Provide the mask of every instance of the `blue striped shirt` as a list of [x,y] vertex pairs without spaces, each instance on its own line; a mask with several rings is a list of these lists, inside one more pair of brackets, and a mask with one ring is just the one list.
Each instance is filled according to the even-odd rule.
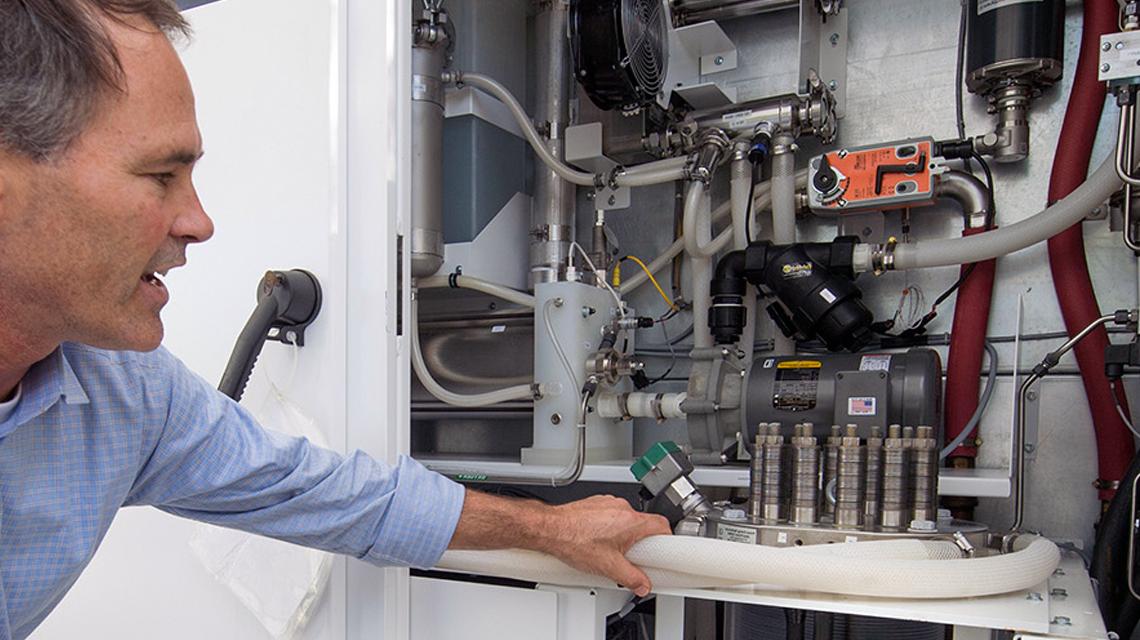
[[463,488],[404,456],[393,469],[359,452],[344,456],[259,427],[244,409],[215,390],[162,348],[150,353],[114,352],[66,343],[49,357],[33,366],[21,383],[21,396],[14,412],[0,423],[0,640],[26,637],[59,602],[91,559],[120,506],[152,505],[173,514],[361,558],[374,564],[428,567],[437,562],[453,534],[463,502]]

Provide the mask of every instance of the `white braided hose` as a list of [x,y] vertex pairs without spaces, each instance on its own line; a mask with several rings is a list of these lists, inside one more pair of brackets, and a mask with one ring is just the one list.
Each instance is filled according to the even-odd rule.
[[[1061,559],[1056,545],[1043,538],[1034,538],[1022,549],[1007,554],[967,559],[946,559],[951,552],[946,544],[906,540],[779,548],[684,536],[653,536],[640,541],[625,556],[644,570],[657,588],[703,588],[758,584],[788,589],[849,595],[906,599],[960,598],[993,595],[1029,588],[1049,578]],[[535,552],[508,550],[504,551],[447,551],[439,564],[440,568],[540,582],[578,586],[616,586],[610,580],[575,570],[555,558]]]

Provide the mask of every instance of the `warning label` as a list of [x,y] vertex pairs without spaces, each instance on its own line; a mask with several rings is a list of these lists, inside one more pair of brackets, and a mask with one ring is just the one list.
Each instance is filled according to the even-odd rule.
[[815,408],[817,403],[819,374],[822,366],[821,361],[801,360],[779,362],[777,366],[775,385],[773,396],[773,407],[780,410],[789,411],[807,411]]
[[757,531],[751,528],[731,525],[719,524],[717,531],[717,538],[733,542],[751,544],[756,544],[757,536]]

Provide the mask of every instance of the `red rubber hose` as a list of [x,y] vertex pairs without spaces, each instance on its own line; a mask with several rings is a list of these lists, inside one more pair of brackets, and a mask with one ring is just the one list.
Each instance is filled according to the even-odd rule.
[[[976,264],[968,278],[964,280],[957,293],[947,365],[945,389],[945,439],[948,443],[960,434],[978,407],[980,374],[990,312],[995,274],[996,260],[989,260]],[[977,450],[970,439],[949,454],[953,457],[976,457]],[[971,228],[963,232],[964,237],[984,232],[983,228]],[[962,274],[970,266],[962,265]]]
[[[1086,0],[1083,5],[1084,21],[1080,52],[1076,73],[1055,155],[1049,187],[1049,201],[1054,202],[1068,195],[1086,179],[1093,142],[1105,100],[1105,85],[1097,80],[1099,35],[1117,31],[1118,6],[1115,0]],[[1116,411],[1109,383],[1104,374],[1104,352],[1108,342],[1106,329],[1100,328],[1080,343],[1075,350],[1096,432],[1099,479],[1110,483],[1121,480],[1133,454],[1133,439]],[[1068,333],[1074,335],[1101,315],[1089,274],[1084,248],[1082,224],[1078,223],[1048,241],[1049,259],[1056,293]],[[1101,500],[1110,500],[1115,491],[1101,482],[1099,494]],[[1127,412],[1127,400],[1121,387],[1118,399]]]

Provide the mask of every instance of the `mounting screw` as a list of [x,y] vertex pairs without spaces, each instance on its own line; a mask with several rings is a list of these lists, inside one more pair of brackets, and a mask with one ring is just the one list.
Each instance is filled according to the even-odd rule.
[[1124,47],[1124,43],[1120,41],[1116,42],[1115,47],[1118,50],[1122,50]]
[[608,204],[612,206],[616,203],[616,198],[614,195],[610,195],[608,199]]
[[1100,66],[1100,71],[1103,72],[1108,72],[1110,69],[1110,65],[1107,63],[1105,63]]
[[1109,42],[1106,42],[1102,43],[1102,50],[1105,51],[1109,51],[1112,47],[1112,46]]
[[837,46],[839,41],[840,37],[838,33],[832,33],[829,38],[830,45],[834,47]]
[[1032,453],[1036,450],[1036,446],[1033,444],[1027,444],[1023,446],[1026,453]]
[[828,82],[828,86],[831,91],[835,91],[837,89],[838,85],[837,81],[835,80],[831,80]]
[[550,417],[550,421],[553,425],[557,425],[561,423],[562,419],[560,413],[553,413]]
[[555,307],[559,307],[563,306],[565,300],[561,297],[557,297],[552,300],[552,302]]
[[1029,391],[1026,396],[1027,400],[1031,402],[1037,400],[1037,393],[1034,391]]
[[715,57],[714,62],[715,65],[719,66],[724,64],[724,57],[719,55]]
[[1071,626],[1071,619],[1066,616],[1055,616],[1051,621],[1051,625],[1064,626]]

